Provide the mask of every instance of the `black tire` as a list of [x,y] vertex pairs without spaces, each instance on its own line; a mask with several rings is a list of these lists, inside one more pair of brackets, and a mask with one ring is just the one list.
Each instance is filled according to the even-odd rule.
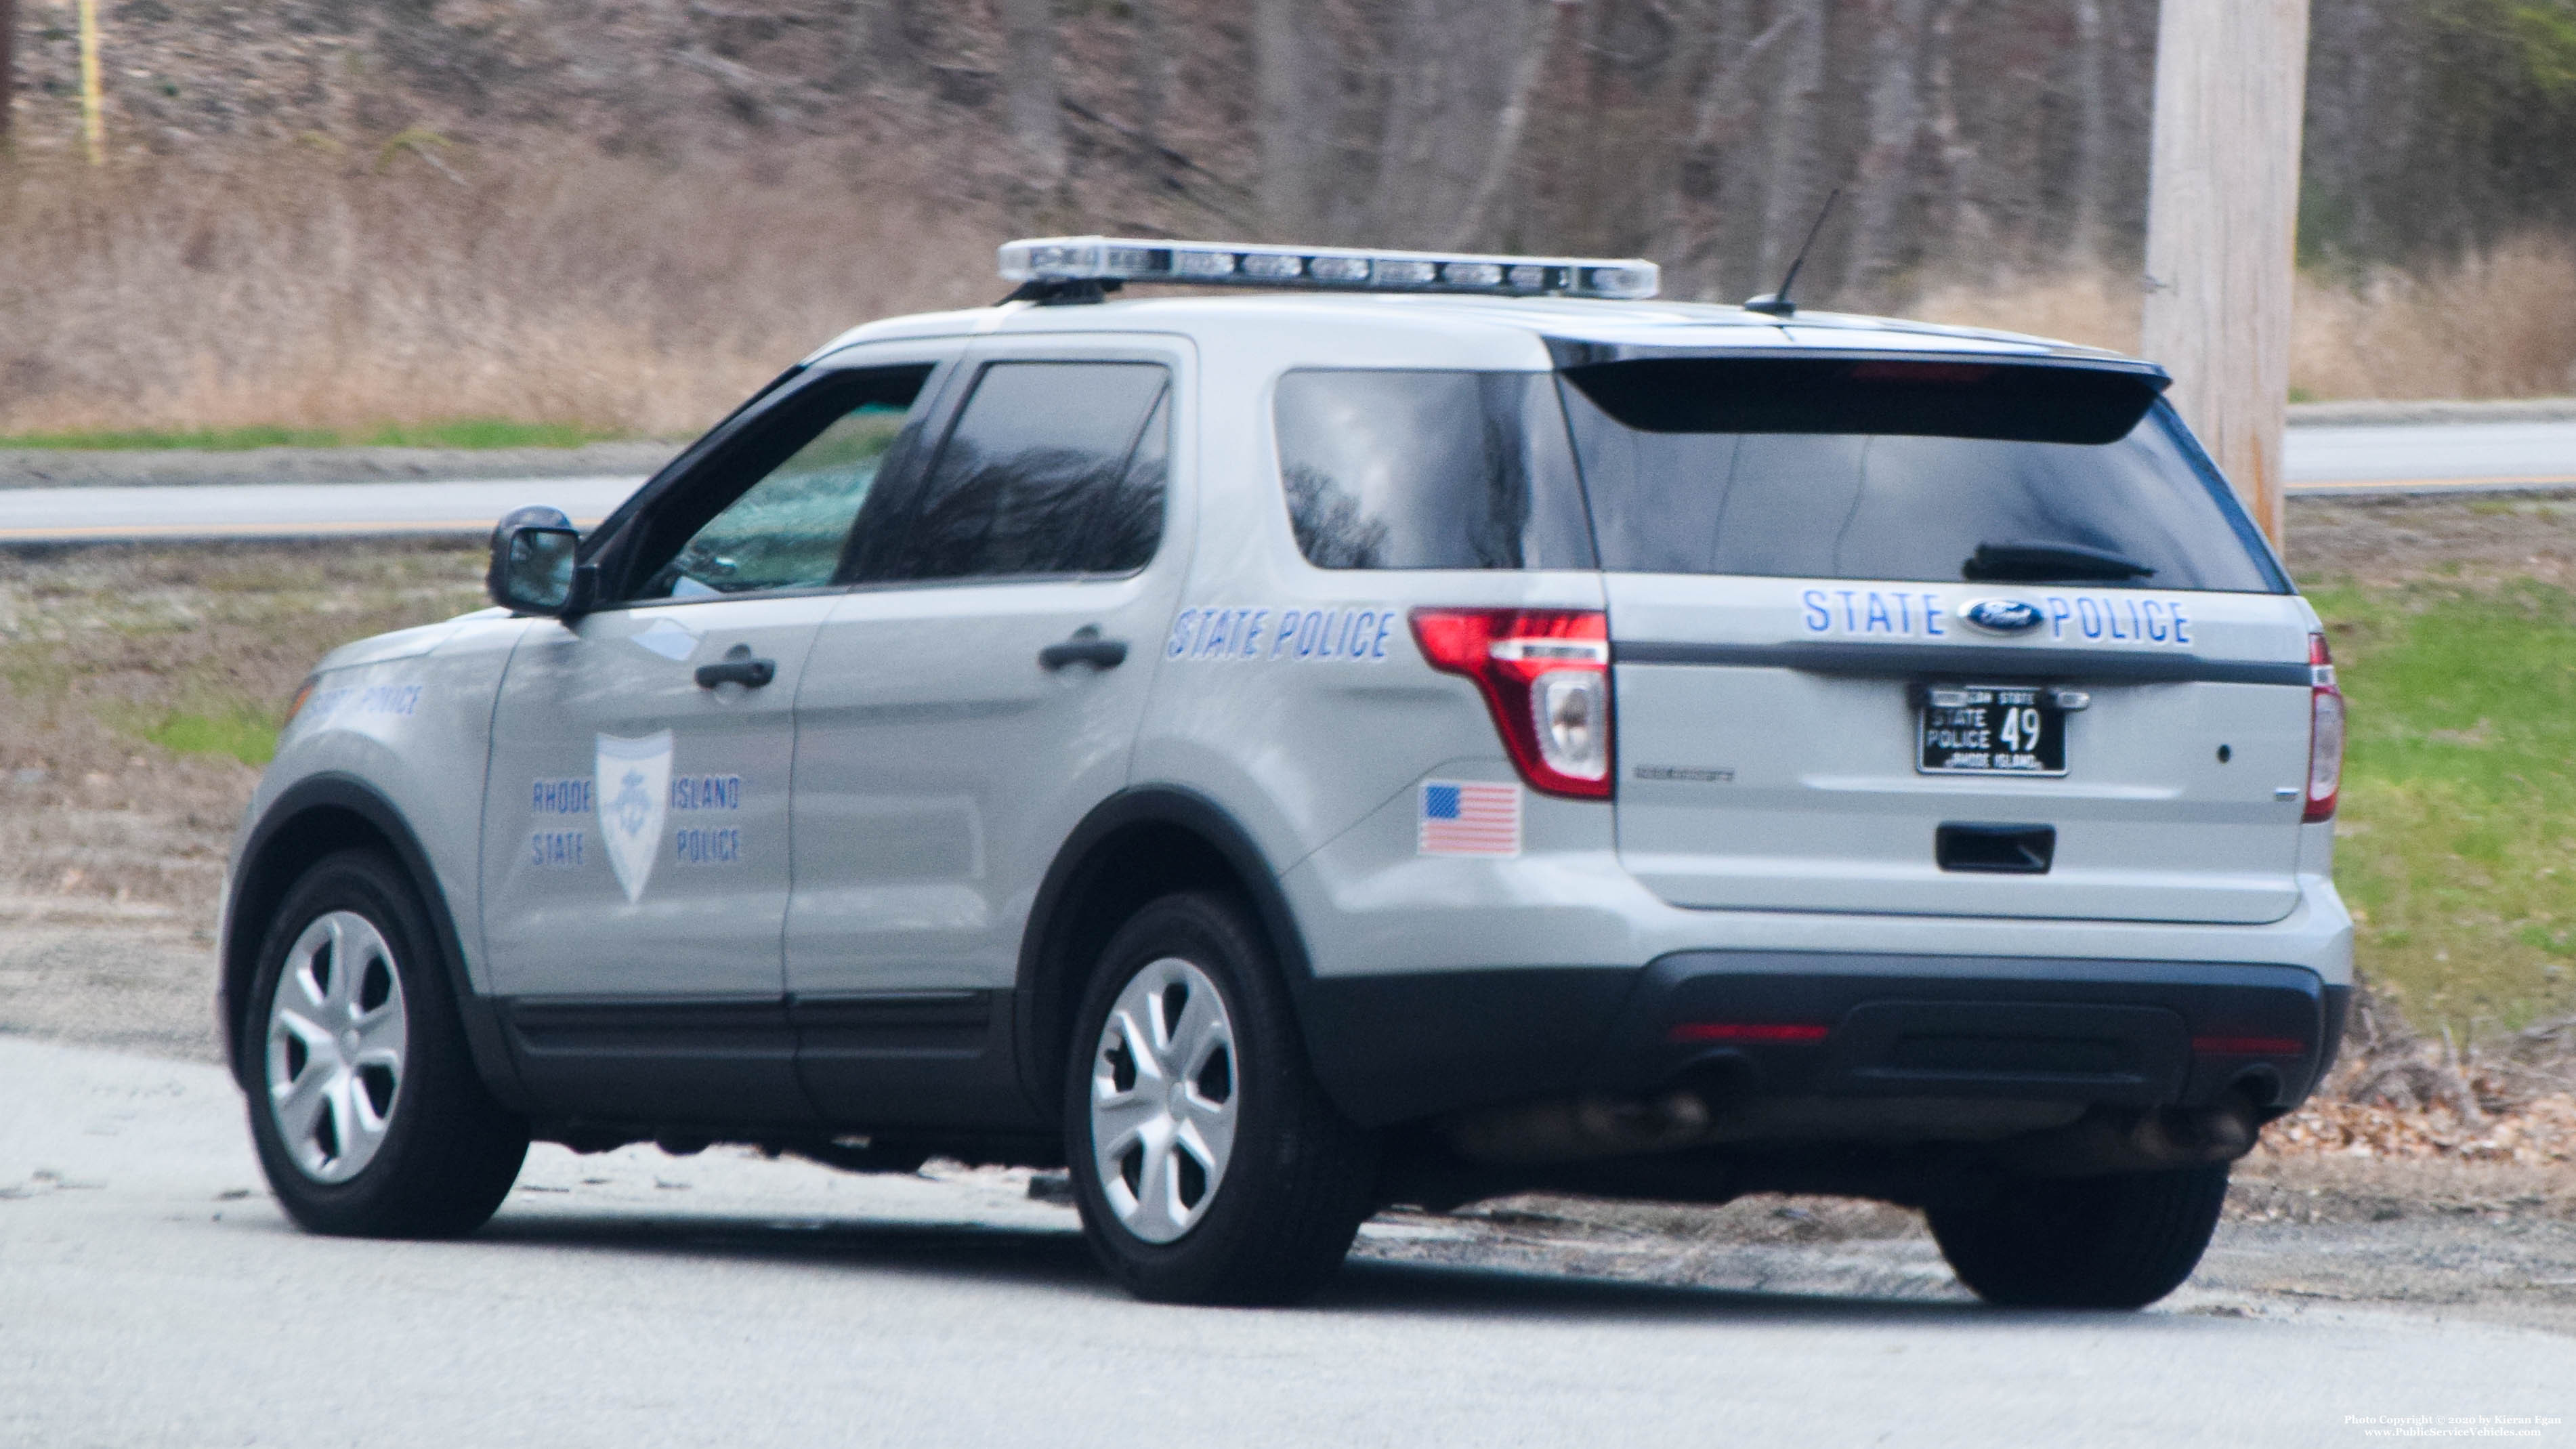
[[[447,1237],[469,1233],[488,1220],[509,1193],[530,1142],[528,1126],[494,1101],[469,1056],[439,941],[418,893],[401,869],[379,853],[353,850],[328,856],[305,872],[281,903],[263,943],[242,1026],[252,1134],[267,1178],[284,1209],[304,1229],[325,1234],[394,1237]],[[328,970],[373,973],[356,991],[385,991],[381,962],[387,956],[400,992],[402,1052],[399,1074],[383,1092],[381,1138],[350,1176],[337,1182],[304,1167],[290,1142],[269,1091],[286,1047],[272,1053],[269,1026],[291,953],[317,922],[359,917],[379,935],[386,950],[352,964],[330,959]],[[299,1074],[313,1066],[311,1049],[298,1046],[285,1060]]]
[[[1282,981],[1263,938],[1233,902],[1203,893],[1160,898],[1138,911],[1107,944],[1075,1017],[1065,1087],[1067,1159],[1087,1238],[1107,1272],[1137,1296],[1151,1301],[1220,1305],[1280,1305],[1306,1300],[1331,1278],[1374,1204],[1376,1141],[1337,1112],[1313,1077]],[[1232,1029],[1221,1088],[1233,1106],[1231,1154],[1212,1183],[1202,1174],[1196,1220],[1171,1241],[1152,1241],[1120,1220],[1094,1151],[1093,1076],[1115,1057],[1104,1041],[1113,1007],[1143,973],[1173,959],[1197,968],[1214,985]],[[1182,1017],[1187,1003],[1154,1008]]]
[[1958,1279],[1987,1302],[2010,1307],[2137,1309],[2164,1297],[2191,1275],[2210,1241],[2224,1204],[2229,1178],[2229,1163],[2169,1171],[2066,1179],[2012,1178],[1990,1195],[1933,1205],[1926,1211],[1931,1231]]

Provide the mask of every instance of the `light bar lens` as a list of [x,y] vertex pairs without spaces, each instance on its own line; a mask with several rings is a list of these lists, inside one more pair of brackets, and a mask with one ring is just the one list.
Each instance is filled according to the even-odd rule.
[[1650,298],[1659,290],[1659,270],[1653,262],[1633,259],[1534,258],[1108,238],[1095,236],[1016,240],[999,247],[999,273],[1011,281],[1122,281],[1322,288],[1353,288],[1509,295],[1555,295],[1627,300]]

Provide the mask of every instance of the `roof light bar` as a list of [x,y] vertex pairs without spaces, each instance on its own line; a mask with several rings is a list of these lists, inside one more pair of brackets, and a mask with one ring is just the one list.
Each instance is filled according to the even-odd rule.
[[1014,282],[1145,282],[1387,292],[1461,293],[1509,296],[1551,295],[1632,300],[1653,297],[1659,289],[1659,267],[1646,260],[1477,255],[1205,242],[1164,241],[1086,236],[1014,240],[999,247],[999,274]]

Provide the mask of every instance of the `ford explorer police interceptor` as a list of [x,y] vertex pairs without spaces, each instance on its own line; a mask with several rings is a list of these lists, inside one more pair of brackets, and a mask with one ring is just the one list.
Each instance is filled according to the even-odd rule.
[[[2318,620],[2140,361],[2021,336],[1834,315],[1655,302],[1649,263],[1091,239],[1006,244],[1004,304],[861,326],[791,368],[581,537],[549,509],[513,513],[494,533],[488,610],[333,651],[301,695],[237,841],[222,940],[221,1024],[268,1178],[297,1222],[330,1234],[460,1234],[502,1202],[529,1144],[752,1143],[857,1170],[908,1171],[930,1156],[1069,1168],[1086,1234],[1113,1276],[1153,1300],[1279,1303],[1313,1291],[1381,1205],[1449,1206],[1531,1188],[1715,1203],[1754,1190],[1861,1194],[1920,1207],[1963,1282],[1997,1304],[2141,1306],[2177,1286],[2208,1242],[2233,1160],[2328,1067],[2347,1011],[2351,925],[2328,877],[2343,711]],[[1208,291],[1114,300],[1124,282],[1206,283]]]

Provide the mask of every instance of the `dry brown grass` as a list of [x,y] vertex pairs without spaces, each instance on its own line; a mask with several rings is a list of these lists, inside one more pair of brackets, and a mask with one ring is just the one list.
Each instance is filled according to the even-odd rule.
[[[845,326],[894,312],[983,303],[997,293],[989,247],[1014,224],[968,177],[904,174],[901,161],[814,144],[678,161],[605,156],[594,150],[488,155],[422,135],[377,154],[298,147],[125,160],[102,171],[36,157],[0,169],[0,433],[260,425],[341,429],[488,415],[658,436],[692,433],[787,361]],[[2348,285],[2306,277],[2299,288],[2294,383],[2317,398],[2522,396],[2576,392],[2576,244],[2527,238],[2429,275],[2377,270]],[[2095,269],[1933,290],[1908,311],[1931,319],[2001,326],[2125,349],[2136,346],[2138,297],[2128,277]]]
[[2375,267],[2349,288],[2311,281],[2302,287],[2293,339],[2293,381],[2321,398],[2458,398],[2542,396],[2576,393],[2576,246],[2560,239],[2525,237],[2425,275]]
[[597,156],[484,158],[423,144],[374,158],[296,149],[237,156],[207,168],[183,160],[139,161],[102,170],[29,162],[0,170],[0,433],[271,424],[331,428],[473,416],[569,422],[609,431],[683,435],[709,422],[778,368],[844,327],[885,314],[990,300],[993,222],[906,199],[938,194],[899,177],[856,176],[826,152],[673,164]]
[[[2576,243],[2534,235],[2425,273],[2380,266],[2346,281],[2312,273],[2300,276],[2294,306],[2292,381],[2294,395],[2318,400],[2495,398],[2576,394]],[[2104,269],[2079,269],[2028,279],[1935,288],[1909,311],[1928,320],[2011,329],[2128,351],[2138,347],[2141,297],[2133,278]]]

